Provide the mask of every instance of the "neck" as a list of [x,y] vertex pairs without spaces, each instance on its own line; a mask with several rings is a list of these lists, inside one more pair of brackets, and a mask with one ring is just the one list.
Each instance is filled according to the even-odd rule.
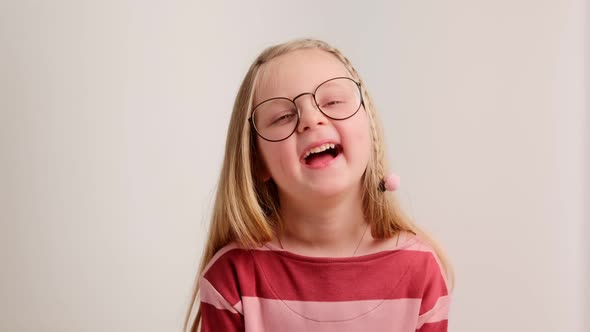
[[278,236],[282,246],[286,249],[306,256],[345,257],[353,256],[365,240],[370,237],[370,233],[367,229],[368,225],[364,218],[360,190],[356,192],[349,192],[333,197],[303,201],[292,198],[281,197],[281,213],[284,224],[284,232]]

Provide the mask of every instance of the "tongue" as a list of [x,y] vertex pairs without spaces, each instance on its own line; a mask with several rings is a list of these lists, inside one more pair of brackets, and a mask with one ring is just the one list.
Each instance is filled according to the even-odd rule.
[[314,166],[321,166],[327,163],[333,159],[335,158],[330,154],[328,153],[319,153],[311,156],[310,156],[306,162],[307,165]]

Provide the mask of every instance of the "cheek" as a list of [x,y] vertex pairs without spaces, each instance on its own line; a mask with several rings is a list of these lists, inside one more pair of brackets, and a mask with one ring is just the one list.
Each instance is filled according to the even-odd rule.
[[370,127],[368,119],[364,113],[358,113],[359,117],[355,119],[354,123],[350,123],[349,131],[350,133],[350,142],[352,142],[354,146],[355,152],[361,155],[359,157],[363,160],[368,159],[370,154],[372,150],[372,141],[370,133]]
[[371,152],[373,149],[372,141],[371,136],[369,131],[370,129],[366,128],[368,129],[359,134],[359,144],[361,151],[360,150],[361,157],[360,159],[362,160],[365,167],[366,167],[370,158]]
[[274,173],[276,174],[279,170],[283,168],[287,158],[286,153],[288,149],[286,145],[287,142],[270,142],[262,140],[258,142],[258,146],[261,158],[262,158],[264,166],[267,172]]
[[352,145],[351,155],[348,155],[352,158],[351,162],[355,165],[354,168],[360,172],[365,172],[370,160],[373,149],[372,139],[370,133],[370,128],[367,121],[363,120],[364,121],[358,121],[350,132],[349,141]]
[[258,155],[260,159],[261,164],[265,167],[264,168],[268,170],[271,160],[269,160],[269,157],[272,156],[272,151],[270,151],[272,147],[267,144],[269,142],[263,141],[259,138],[258,139],[257,145],[258,151]]

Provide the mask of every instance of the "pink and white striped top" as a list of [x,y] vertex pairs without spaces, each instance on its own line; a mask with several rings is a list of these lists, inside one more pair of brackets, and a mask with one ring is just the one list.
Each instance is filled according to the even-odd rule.
[[384,331],[393,332],[435,332],[447,331],[450,297],[440,264],[432,248],[418,237],[414,236],[403,243],[384,251],[363,256],[343,258],[323,258],[303,256],[279,249],[269,244],[254,250],[241,249],[234,244],[227,245],[215,255],[200,278],[200,306],[202,317],[202,332],[218,331],[287,332],[315,331],[320,332]]

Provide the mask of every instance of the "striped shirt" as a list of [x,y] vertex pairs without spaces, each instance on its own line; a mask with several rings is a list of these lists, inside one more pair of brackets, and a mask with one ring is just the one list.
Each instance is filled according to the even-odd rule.
[[440,263],[433,249],[417,236],[411,238],[398,246],[393,245],[390,249],[362,256],[341,258],[307,257],[277,248],[269,243],[255,250],[243,249],[234,244],[230,244],[221,249],[206,267],[200,279],[200,306],[202,318],[202,332],[220,331],[229,332],[239,331],[258,332],[299,332],[303,331],[326,332],[378,331],[399,332],[438,332],[447,331],[450,297]]

